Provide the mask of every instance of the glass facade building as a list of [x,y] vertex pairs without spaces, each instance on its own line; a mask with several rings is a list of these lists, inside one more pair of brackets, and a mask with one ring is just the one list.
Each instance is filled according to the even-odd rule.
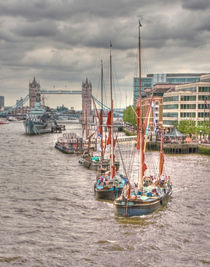
[[171,127],[182,120],[194,120],[198,126],[198,124],[205,120],[210,120],[210,82],[205,81],[199,81],[201,82],[196,82],[192,84],[188,84],[176,85],[174,91],[169,91],[164,93],[163,102],[163,127],[168,128],[166,127]]
[[[149,88],[152,89],[154,85],[154,84],[161,83],[181,84],[196,82],[200,81],[202,75],[207,77],[204,78],[206,79],[210,79],[210,77],[208,77],[208,75],[201,73],[194,74],[190,73],[168,73],[164,74],[147,74],[147,76],[142,78],[141,83],[141,87],[142,97],[146,97],[145,89]],[[134,76],[133,93],[133,103],[135,106],[136,102],[137,97],[138,99],[139,93],[139,78],[135,77]],[[194,86],[192,86],[194,89],[192,90],[195,90]]]

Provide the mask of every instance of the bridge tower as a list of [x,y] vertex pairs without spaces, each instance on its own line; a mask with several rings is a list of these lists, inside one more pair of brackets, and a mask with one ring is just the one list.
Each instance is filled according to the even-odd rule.
[[33,108],[35,106],[35,102],[41,102],[40,84],[35,80],[35,76],[33,80],[31,83],[29,81],[29,102],[30,108]]
[[82,117],[81,119],[83,122],[86,114],[84,113],[87,113],[87,120],[88,122],[92,122],[93,119],[92,116],[91,100],[92,96],[92,85],[90,81],[89,82],[87,78],[86,77],[86,81],[82,83]]

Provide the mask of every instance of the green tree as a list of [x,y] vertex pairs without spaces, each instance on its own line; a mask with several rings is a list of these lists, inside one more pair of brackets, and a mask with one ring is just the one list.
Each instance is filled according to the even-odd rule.
[[179,122],[177,127],[179,131],[185,134],[194,134],[199,135],[200,133],[208,135],[210,134],[210,121],[206,121],[198,122],[198,126],[197,127],[195,121],[191,120],[184,120]]
[[127,107],[125,111],[124,110],[123,119],[124,121],[129,123],[134,126],[136,125],[136,116],[135,111],[136,107],[132,106],[128,106],[130,107]]
[[195,121],[191,120],[183,120],[178,123],[178,127],[177,127],[179,131],[185,134],[195,134],[196,132],[196,130]]
[[209,120],[207,121],[203,121],[198,123],[198,126],[196,130],[197,130],[197,134],[199,134],[201,130],[202,134],[209,135],[210,135],[210,122]]

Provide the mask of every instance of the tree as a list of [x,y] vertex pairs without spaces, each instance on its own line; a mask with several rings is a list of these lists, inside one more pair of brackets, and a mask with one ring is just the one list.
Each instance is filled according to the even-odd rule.
[[203,136],[203,134],[209,135],[210,133],[210,121],[206,121],[198,122],[198,126],[196,126],[195,121],[191,120],[183,120],[178,123],[178,127],[177,127],[180,132],[187,134],[194,134],[199,135],[201,131]]
[[177,127],[180,132],[186,134],[195,134],[196,132],[196,130],[195,121],[191,120],[183,120],[178,123],[178,127]]
[[128,106],[124,112],[123,117],[123,119],[124,121],[129,123],[130,124],[134,126],[136,125],[136,116],[135,109],[137,109],[133,106],[129,106],[129,108]]

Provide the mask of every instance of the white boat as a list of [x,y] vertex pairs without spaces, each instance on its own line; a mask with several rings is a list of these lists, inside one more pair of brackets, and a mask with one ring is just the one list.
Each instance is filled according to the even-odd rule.
[[0,118],[0,124],[8,124],[9,123],[7,119],[3,118]]

